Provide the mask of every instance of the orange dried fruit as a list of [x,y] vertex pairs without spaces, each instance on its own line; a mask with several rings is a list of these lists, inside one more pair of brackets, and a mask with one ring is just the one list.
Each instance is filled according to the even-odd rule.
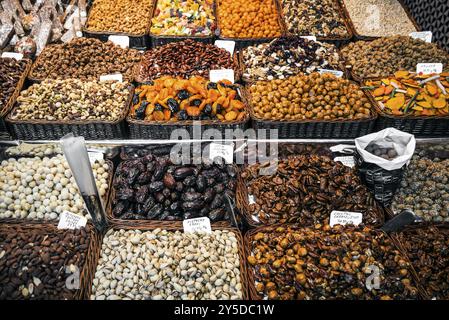
[[432,106],[432,104],[430,102],[426,101],[420,101],[419,100],[418,105],[424,108],[431,108]]
[[237,100],[233,100],[230,102],[230,106],[234,109],[238,109],[239,110],[244,108],[244,104],[241,101]]
[[381,86],[382,87],[376,88],[373,92],[373,96],[377,97],[382,96],[385,94],[385,87]]
[[411,96],[414,96],[416,93],[418,91],[412,88],[407,88],[407,94]]
[[195,117],[200,115],[200,111],[198,107],[194,107],[190,106],[188,107],[186,107],[187,114],[190,116]]
[[171,117],[171,111],[167,109],[166,109],[163,111],[164,115],[164,120],[168,121]]
[[236,111],[230,111],[225,114],[225,118],[227,121],[231,121],[236,119],[238,115]]
[[426,89],[430,95],[434,95],[438,93],[438,87],[429,83],[427,83],[425,87],[426,87]]
[[444,97],[440,97],[440,98],[434,100],[433,102],[433,106],[438,109],[443,108],[445,108],[447,104],[446,99]]
[[399,95],[387,101],[385,105],[389,108],[393,110],[397,110],[404,106],[405,100],[404,95]]
[[397,78],[404,78],[408,77],[410,73],[407,71],[398,71],[394,73],[394,76]]
[[393,90],[395,88],[389,85],[386,87],[385,86],[385,90],[384,94],[387,95],[389,95]]
[[153,112],[154,120],[157,121],[163,121],[165,117],[164,118],[164,113],[161,111],[155,111]]
[[148,105],[147,106],[145,112],[145,116],[148,116],[152,114],[154,110],[155,106],[154,108],[154,105],[150,104]]

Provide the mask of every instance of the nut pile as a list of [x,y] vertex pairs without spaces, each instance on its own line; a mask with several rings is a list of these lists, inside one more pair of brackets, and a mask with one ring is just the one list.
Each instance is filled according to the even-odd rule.
[[356,172],[352,169],[332,160],[328,156],[306,155],[301,155],[278,161],[277,171],[272,175],[260,175],[260,169],[264,168],[267,164],[258,164],[249,166],[241,173],[249,198],[249,213],[256,224],[293,223],[298,223],[302,226],[311,226],[317,223],[328,222],[331,211],[337,210],[363,213],[363,223],[367,225],[376,225],[382,223],[379,211],[371,194],[362,184]]
[[[410,265],[393,244],[389,237],[384,233],[368,228],[343,227],[338,225],[333,228],[326,226],[317,226],[313,228],[294,229],[282,227],[265,229],[261,232],[256,233],[250,241],[251,255],[247,258],[254,274],[257,292],[261,298],[288,300],[311,300],[334,299],[370,300],[415,299],[419,298],[417,289],[409,271]],[[379,289],[375,288],[370,277],[376,270],[379,275]]]
[[109,41],[105,43],[99,40],[91,38],[77,38],[67,43],[47,46],[40,55],[38,60],[34,64],[29,77],[36,79],[62,79],[75,78],[85,80],[97,80],[102,75],[121,73],[125,80],[132,80],[133,66],[141,60],[141,55],[137,50],[125,49],[115,45]]
[[279,37],[281,34],[281,28],[279,24],[279,20],[277,8],[274,0],[254,0],[248,3],[246,0],[218,0],[218,5],[217,14],[221,36],[227,38],[264,38]]
[[283,79],[289,76],[296,75],[303,73],[308,74],[323,69],[328,69],[341,70],[341,60],[335,46],[302,38],[292,37],[283,37],[274,40],[268,43],[251,46],[243,50],[243,60],[244,68],[243,79],[247,81],[264,80]]
[[48,157],[57,154],[62,154],[62,151],[59,145],[55,144],[33,144],[21,143],[20,145],[12,147],[7,148],[5,151],[6,156],[11,157],[20,157],[24,156],[29,157],[37,157],[42,158],[46,155]]
[[0,58],[0,113],[1,113],[11,97],[14,92],[21,77],[25,70],[26,66],[26,62],[23,60],[18,61],[12,58]]
[[88,20],[86,26],[87,31],[94,31],[99,32],[103,31],[110,32],[120,32],[135,35],[142,35],[146,33],[150,23],[152,4],[153,0],[95,0],[90,11]]
[[57,120],[74,121],[88,121],[92,120],[107,121],[115,121],[119,119],[126,109],[130,93],[127,82],[103,81],[84,81],[76,79],[68,79],[64,80],[47,80],[33,85],[21,92],[17,100],[17,104],[11,114],[11,119],[30,120],[42,120],[53,121]]
[[405,209],[411,209],[417,215],[421,217],[426,221],[441,222],[449,222],[449,159],[440,160],[427,158],[422,152],[414,155],[407,169],[401,182],[401,186],[394,198],[392,205],[392,209],[396,214]]
[[338,1],[332,0],[281,0],[283,16],[289,32],[295,35],[302,35],[306,36],[313,35],[321,37],[335,37],[342,38],[349,37],[350,35],[346,26]]
[[68,288],[67,283],[71,284],[69,277],[73,277],[75,273],[83,270],[90,241],[90,227],[74,230],[59,230],[52,226],[41,227],[36,226],[1,225],[0,230],[0,300],[58,300],[73,299],[78,290]]
[[381,38],[370,42],[364,41],[358,41],[349,44],[341,50],[342,56],[352,68],[352,72],[361,79],[366,78],[387,77],[399,70],[416,71],[416,65],[423,62],[430,63],[442,63],[445,70],[449,65],[449,54],[443,50],[438,48],[437,44],[433,43],[427,43],[419,39],[415,39],[405,36],[392,36],[394,37]]
[[387,160],[391,160],[395,159],[398,155],[397,151],[393,148],[384,147],[380,146],[374,142],[370,142],[366,148],[364,149],[368,152],[374,155],[382,158]]
[[[0,165],[0,218],[9,218],[38,220],[57,220],[63,211],[68,211],[77,214],[89,216],[85,210],[85,206],[68,164],[63,155],[58,155],[51,158],[28,158],[10,159],[2,161]],[[100,195],[105,201],[107,195],[109,176],[109,165],[101,160],[91,165]]]
[[404,248],[409,259],[417,274],[421,284],[427,292],[430,299],[449,299],[449,280],[447,276],[449,271],[449,234],[447,228],[427,227],[423,229],[414,229],[403,232],[398,235],[400,241]]
[[395,0],[343,0],[343,2],[346,7],[355,29],[358,34],[364,36],[381,37],[397,35],[408,35],[412,32],[416,32],[416,29],[406,12],[402,7],[399,1]]
[[182,1],[181,3],[170,0],[158,0],[152,20],[151,34],[155,35],[194,36],[207,36],[212,34],[215,29],[214,4],[214,0],[192,0]]
[[211,234],[199,233],[185,233],[156,229],[151,231],[127,230],[109,230],[104,239],[101,253],[93,284],[91,299],[102,300],[148,300],[189,300],[242,299],[243,295],[240,273],[239,243],[235,234],[231,231],[214,230]]
[[348,80],[339,78],[330,74],[324,74],[314,73],[307,76],[294,76],[281,80],[259,81],[250,87],[251,103],[255,117],[264,120],[289,121],[300,120],[309,120],[313,119],[322,120],[333,120],[337,119],[356,120],[370,118],[372,115],[371,105],[368,99],[358,85]]
[[424,116],[445,115],[449,113],[449,89],[448,72],[437,75],[422,75],[405,71],[398,71],[392,76],[379,80],[369,80],[365,82],[365,87],[379,104],[380,108],[385,112],[395,115],[405,115]]
[[217,83],[211,82],[201,77],[192,77],[187,80],[180,78],[166,77],[162,77],[149,84],[137,87],[133,99],[133,106],[130,113],[130,116],[140,120],[153,121],[168,121],[201,120],[238,121],[244,119],[246,114],[245,107],[238,92],[238,86],[234,85],[228,81],[221,81]]
[[205,163],[197,165],[173,165],[168,156],[156,157],[150,154],[142,158],[123,162],[117,170],[114,181],[115,194],[112,213],[114,217],[122,219],[178,220],[200,217],[209,217],[212,222],[226,220],[230,221],[230,214],[225,205],[226,198],[235,199],[237,168],[231,165]]
[[139,70],[137,82],[146,82],[160,77],[164,75],[179,76],[186,78],[197,75],[208,78],[210,70],[219,69],[237,69],[229,52],[224,49],[215,46],[211,44],[206,44],[201,42],[188,39],[183,41],[171,43],[151,49],[144,54]]

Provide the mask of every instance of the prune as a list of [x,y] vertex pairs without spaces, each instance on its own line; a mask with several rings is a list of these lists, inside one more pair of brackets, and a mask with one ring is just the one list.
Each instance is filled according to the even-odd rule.
[[196,178],[193,176],[189,176],[185,178],[183,184],[188,187],[190,187],[196,184]]
[[211,114],[212,110],[212,106],[210,104],[206,104],[203,110],[203,113],[209,115]]
[[139,100],[139,93],[134,93],[132,101],[133,106],[134,105],[138,104]]
[[148,196],[149,192],[149,188],[147,185],[143,185],[138,188],[135,194],[135,198],[138,203],[144,203]]
[[182,208],[185,210],[199,210],[204,206],[204,202],[201,200],[194,200],[196,201],[187,202],[183,202],[182,204]]
[[116,217],[120,217],[127,208],[128,207],[127,202],[123,201],[119,201],[114,207],[113,210],[113,216]]
[[144,204],[144,210],[147,214],[151,208],[156,204],[154,199],[153,196],[149,195]]
[[154,171],[156,164],[155,166],[155,162],[151,161],[153,162],[149,162],[146,167],[146,170],[151,173]]
[[210,90],[210,89],[217,90],[217,83],[213,82],[209,82],[207,85],[207,89]]
[[178,194],[176,192],[172,192],[170,196],[171,200],[174,201],[178,200],[179,198]]
[[172,113],[177,113],[179,110],[179,106],[178,102],[174,99],[173,98],[169,98],[167,101],[167,105]]
[[183,219],[190,219],[195,218],[199,216],[199,213],[195,211],[185,211],[183,215]]
[[174,189],[176,184],[176,182],[172,174],[168,173],[167,172],[164,176],[163,180],[164,186],[170,189]]
[[212,222],[214,222],[222,220],[225,214],[225,209],[221,208],[217,208],[219,209],[215,209],[209,212],[209,217]]
[[221,184],[218,184],[214,186],[214,191],[217,193],[221,193],[225,190],[225,186],[222,182]]
[[149,186],[149,189],[151,193],[154,193],[160,191],[164,188],[164,185],[162,181],[154,181],[156,182],[152,182]]
[[201,198],[202,196],[202,194],[201,193],[191,192],[187,192],[182,195],[182,200],[187,202],[192,201],[194,201]]
[[163,203],[165,199],[165,196],[160,192],[159,192],[155,194],[154,195],[155,200],[159,203]]
[[178,120],[186,120],[188,119],[188,115],[186,111],[187,110],[181,110],[177,115]]
[[194,174],[194,168],[190,167],[183,167],[176,169],[174,172],[174,178],[178,181],[187,177]]
[[199,192],[203,192],[205,190],[206,186],[206,178],[203,176],[201,175],[197,177],[196,184],[197,189]]
[[180,90],[177,94],[178,99],[183,100],[188,99],[190,97],[190,93],[186,90]]
[[190,104],[192,106],[198,107],[200,106],[202,102],[201,99],[195,99],[191,101]]
[[169,207],[169,208],[171,212],[175,213],[180,210],[181,210],[181,203],[179,202],[173,202]]
[[154,111],[163,111],[164,107],[159,103],[156,103],[155,106]]
[[141,185],[146,184],[151,181],[151,173],[149,172],[142,172],[137,178],[137,183]]
[[166,198],[163,204],[164,206],[164,208],[169,208],[172,202],[171,201],[171,200]]
[[163,212],[163,208],[162,204],[159,203],[155,205],[148,211],[147,216],[148,219],[153,219],[155,218]]
[[143,120],[145,117],[145,112],[148,105],[148,103],[147,101],[143,101],[140,106],[136,109],[135,114],[136,119],[138,119]]
[[212,209],[216,209],[222,206],[223,204],[223,196],[221,194],[217,194],[214,198],[210,205],[211,210]]
[[209,189],[207,189],[203,196],[204,201],[209,203],[210,202],[214,199],[215,193],[215,191],[211,188]]
[[177,182],[176,187],[176,191],[181,192],[183,191],[184,187],[183,183],[181,182]]
[[133,185],[133,184],[135,180],[139,174],[140,173],[138,168],[137,167],[133,167],[129,169],[127,173],[127,178],[125,180],[128,185]]
[[129,188],[121,188],[116,191],[116,198],[120,200],[127,200],[132,201],[133,197],[134,197],[134,193],[133,189]]
[[207,217],[210,211],[210,208],[207,206],[203,207],[200,211],[200,216],[202,216]]
[[203,175],[207,178],[215,178],[220,172],[215,168],[211,168],[213,169],[203,171],[202,174]]
[[162,194],[165,195],[163,196],[167,198],[170,197],[171,193],[170,189],[166,188],[165,187],[162,191]]
[[166,219],[170,216],[170,212],[166,210],[164,211],[163,211],[161,215],[157,218],[160,220],[168,220]]

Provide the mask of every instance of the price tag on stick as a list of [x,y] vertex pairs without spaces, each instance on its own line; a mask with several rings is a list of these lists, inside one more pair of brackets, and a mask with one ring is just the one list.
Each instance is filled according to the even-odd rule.
[[301,36],[301,38],[302,38],[313,41],[317,41],[317,40],[316,36]]
[[218,157],[224,159],[227,164],[229,164],[233,163],[233,157],[234,145],[232,144],[226,144],[212,143],[210,144],[209,155],[209,160],[213,160]]
[[231,53],[231,58],[233,54],[235,49],[235,41],[221,40],[216,40],[215,42],[215,46],[226,50]]
[[340,157],[336,157],[335,156],[334,161],[338,161],[342,163],[342,164],[351,168],[355,166],[355,161],[353,156],[342,156]]
[[332,211],[330,217],[330,226],[332,227],[335,225],[339,224],[341,225],[352,224],[356,226],[362,223],[363,216],[362,213],[358,212],[338,211]]
[[191,233],[200,232],[211,233],[212,231],[210,221],[211,220],[207,217],[202,217],[200,218],[187,219],[183,221],[184,234],[185,233]]
[[432,32],[430,31],[424,31],[420,32],[412,32],[408,35],[411,35],[409,36],[415,39],[420,39],[426,42],[431,43],[432,41]]
[[108,40],[119,46],[123,48],[128,48],[129,46],[129,38],[128,36],[124,36],[110,35],[108,38]]
[[332,74],[337,77],[341,78],[343,76],[343,72],[338,70],[322,69],[318,69],[320,74]]
[[122,74],[118,73],[116,74],[104,75],[100,76],[100,81],[114,81],[123,82],[123,78]]
[[60,216],[59,222],[57,228],[60,229],[70,229],[72,230],[81,228],[85,226],[87,222],[87,218],[84,217],[70,212],[68,211],[64,211]]
[[23,58],[23,54],[22,53],[10,52],[3,52],[1,56],[3,58],[13,58],[17,60],[21,60]]
[[217,82],[221,80],[228,80],[234,83],[234,70],[230,69],[221,69],[219,70],[210,70],[210,72],[209,77],[211,82]]
[[430,74],[437,74],[442,73],[443,69],[443,64],[441,63],[418,63],[417,66],[416,73],[421,74],[421,73],[425,75]]

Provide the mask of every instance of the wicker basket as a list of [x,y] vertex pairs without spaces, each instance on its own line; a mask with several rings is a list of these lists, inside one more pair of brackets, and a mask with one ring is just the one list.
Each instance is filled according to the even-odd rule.
[[[91,38],[95,38],[100,40],[104,42],[108,41],[109,35],[125,36],[129,37],[129,47],[136,49],[141,49],[143,50],[150,47],[150,42],[149,33],[151,25],[151,19],[154,9],[154,5],[150,10],[150,14],[148,26],[143,34],[131,34],[123,32],[96,31],[90,30],[85,27],[82,28],[83,36]],[[89,12],[87,20],[85,26],[87,26],[89,21],[91,17],[92,9],[95,4],[93,4]]]
[[31,69],[32,61],[27,59],[22,59],[27,62],[26,63],[25,69],[20,78],[18,82],[14,91],[4,106],[0,111],[0,135],[8,135],[9,137],[9,133],[7,129],[7,126],[4,120],[5,116],[10,112],[14,105],[16,101],[17,97],[18,97],[30,70]]
[[[235,130],[240,129],[244,131],[247,127],[247,124],[250,116],[247,112],[245,116],[242,120],[236,120],[223,122],[218,120],[191,120],[172,122],[150,122],[143,120],[139,120],[132,118],[129,114],[126,120],[129,126],[131,139],[155,139],[178,140],[178,135],[171,139],[172,132],[176,130],[186,130],[190,139],[196,139],[196,135],[200,134],[201,136],[206,130],[211,129],[219,130],[224,138],[226,130]],[[245,89],[240,87],[240,95],[245,106],[248,111],[248,101],[246,100]],[[196,125],[202,125],[199,131]]]
[[[86,251],[84,264],[80,273],[80,288],[75,291],[73,297],[74,300],[81,300],[85,299],[85,293],[88,287],[88,285],[92,283],[93,274],[90,272],[95,266],[96,261],[93,258],[92,253],[99,245],[100,241],[100,237],[93,226],[89,224],[89,230],[85,230],[88,234],[90,239],[88,247]],[[0,225],[0,228],[5,229],[18,227],[25,230],[37,230],[45,232],[47,234],[53,233],[58,230],[56,224],[46,223],[21,223],[17,224],[4,224]]]
[[[333,43],[334,45],[339,46],[343,45],[349,42],[353,37],[353,33],[352,29],[351,24],[346,17],[346,15],[339,1],[340,0],[334,0],[338,12],[343,21],[348,34],[345,36],[317,36],[317,41],[324,41],[329,43]],[[282,0],[277,0],[279,1],[280,15],[283,22],[285,26],[286,34],[292,36],[313,36],[310,34],[301,34],[301,35],[290,32],[288,29],[283,11]]]
[[134,91],[134,87],[130,86],[130,91],[128,99],[118,119],[113,121],[101,120],[74,120],[70,121],[60,120],[55,121],[43,120],[24,120],[11,118],[12,112],[7,116],[6,121],[17,139],[24,140],[58,140],[70,132],[77,136],[82,136],[88,140],[115,139],[121,139],[126,138],[127,133],[124,121],[131,105]]
[[[239,174],[238,178],[236,192],[236,203],[237,207],[241,213],[246,223],[249,228],[256,228],[265,226],[269,226],[255,220],[254,220],[251,213],[252,211],[250,208],[248,190],[247,186],[243,178]],[[384,209],[373,199],[373,208],[379,222],[373,227],[379,227],[383,225],[385,221],[385,214]],[[306,226],[300,226],[303,227],[308,227]]]
[[[115,226],[119,225],[120,226],[128,226],[132,227],[137,226],[137,227],[144,224],[161,223],[169,223],[172,221],[150,220],[127,220],[118,218],[113,215],[113,203],[116,198],[115,182],[117,178],[117,174],[119,170],[124,164],[128,160],[125,160],[119,164],[116,171],[112,182],[111,189],[108,202],[106,211],[106,215],[107,219],[111,225]],[[232,227],[232,223],[229,221],[219,221],[217,222],[213,222],[214,225],[224,227]],[[238,168],[235,164],[235,167],[238,173]],[[175,221],[180,221],[179,219]]]
[[[243,300],[248,300],[248,282],[247,278],[248,274],[246,264],[244,245],[243,238],[239,230],[235,228],[226,227],[213,224],[211,224],[212,230],[224,230],[233,231],[238,241],[238,245],[240,265],[240,276],[242,287]],[[174,232],[183,230],[182,222],[152,222],[150,223],[143,223],[138,226],[122,225],[114,225],[109,229],[120,230],[118,229],[149,231],[159,228],[165,230]],[[100,241],[93,250],[89,250],[90,255],[89,259],[94,262],[89,264],[90,268],[87,273],[93,277],[89,277],[90,285],[83,286],[83,297],[90,298],[92,291],[93,280],[101,253],[102,241]]]
[[330,121],[320,120],[288,121],[262,120],[256,117],[252,105],[252,99],[249,90],[245,91],[246,99],[248,102],[252,123],[254,129],[277,130],[279,138],[284,139],[313,138],[322,138],[343,139],[354,138],[368,134],[372,132],[374,128],[375,121],[377,116],[373,107],[371,117],[366,119],[354,120],[345,120],[345,119]]
[[410,258],[409,253],[404,244],[404,234],[407,233],[412,234],[416,232],[416,230],[421,230],[431,228],[436,229],[440,232],[445,234],[449,237],[449,224],[442,224],[426,223],[419,226],[410,226],[406,228],[400,232],[394,233],[390,235],[393,241],[398,248],[406,258],[410,264],[412,271],[412,275],[419,288],[423,291],[423,298],[426,300],[430,300],[431,296],[430,292],[426,288],[426,284],[419,276]]
[[[235,41],[235,49],[240,49],[244,48],[248,46],[257,45],[257,44],[269,42],[277,38],[278,37],[260,38],[230,38],[222,36],[220,30],[220,21],[218,11],[218,2],[217,5],[217,35],[218,39],[222,40]],[[280,4],[277,0],[273,0],[275,4],[278,13],[277,16],[278,24],[280,28],[280,36],[286,35],[286,27],[284,21],[281,17],[281,8]]]
[[[11,218],[2,218],[4,219],[0,219],[0,225],[3,224],[14,224],[18,223],[29,224],[38,224],[47,223],[49,224],[55,222],[51,220],[34,219],[34,220],[29,219]],[[114,171],[113,162],[109,160],[105,160],[105,163],[109,166],[108,175],[108,182],[107,180],[108,188],[106,193],[102,198],[102,202],[105,209],[109,201],[109,199],[111,195],[111,191]]]
[[[353,23],[348,10],[347,9],[344,3],[344,0],[338,0],[340,3],[340,5],[345,16],[349,26],[356,40],[373,40],[381,37],[368,36],[364,36],[359,34],[356,29],[354,24]],[[407,7],[402,0],[396,0],[402,7],[406,13],[409,19],[412,23],[417,31],[421,31],[421,29]]]
[[[174,42],[190,39],[206,43],[214,43],[214,33],[212,29],[210,35],[188,36],[163,35],[155,35],[151,33],[151,30],[149,30],[151,41],[152,48]],[[158,0],[154,0],[153,6],[153,10],[152,19],[154,16],[154,14],[157,8],[157,4]],[[214,0],[213,7],[213,13],[216,21],[216,4]]]
[[375,126],[375,131],[379,131],[391,127],[395,128],[402,131],[410,133],[418,137],[449,137],[449,114],[440,116],[428,116],[394,115],[388,114],[382,110],[379,104],[369,92],[366,92],[378,115],[378,117]]

